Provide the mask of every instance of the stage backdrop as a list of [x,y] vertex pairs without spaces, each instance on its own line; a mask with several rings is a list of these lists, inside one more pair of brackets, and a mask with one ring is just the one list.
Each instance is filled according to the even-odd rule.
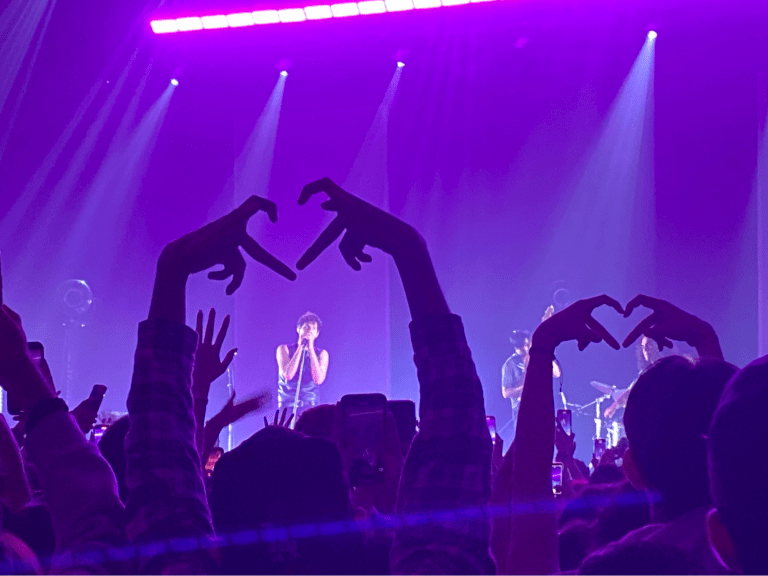
[[[669,299],[711,322],[719,333],[727,359],[742,366],[756,355],[757,251],[754,185],[757,162],[757,73],[766,67],[765,6],[690,6],[688,2],[527,1],[487,3],[432,10],[287,25],[160,36],[151,36],[138,6],[107,7],[95,0],[85,0],[77,10],[58,5],[28,75],[19,73],[0,112],[0,233],[6,301],[21,312],[29,338],[43,341],[55,375],[64,378],[64,331],[57,316],[56,287],[69,277],[87,280],[97,298],[87,325],[71,334],[74,403],[85,397],[96,381],[109,385],[104,408],[124,411],[139,320],[146,317],[156,259],[165,243],[228,211],[251,192],[266,196],[280,206],[277,225],[257,214],[250,231],[267,248],[291,266],[331,219],[314,198],[305,208],[295,204],[303,184],[326,175],[415,226],[425,237],[450,306],[463,320],[485,393],[486,409],[502,425],[510,415],[500,390],[501,365],[512,352],[508,339],[514,329],[534,330],[556,289],[567,288],[573,300],[606,292],[623,302],[642,291]],[[399,279],[388,258],[372,249],[373,263],[353,273],[333,246],[291,283],[252,263],[235,298],[224,297],[224,285],[195,276],[189,285],[188,322],[192,326],[197,308],[233,314],[233,328],[224,346],[240,349],[232,371],[239,397],[277,386],[276,346],[295,340],[295,319],[310,309],[325,321],[318,344],[329,349],[331,360],[322,400],[332,403],[348,392],[382,391],[394,398],[419,398],[408,328],[410,319]],[[580,354],[572,343],[559,349],[568,400],[583,405],[596,397],[591,379],[625,388],[637,374],[634,351],[595,346]],[[575,417],[580,457],[587,459],[594,429],[589,414]],[[621,340],[642,314],[626,321],[605,309],[595,314]],[[261,414],[234,427],[237,442],[260,427]],[[226,401],[226,378],[213,385],[211,414]],[[645,37],[650,26],[660,33],[650,48]],[[406,62],[395,83],[396,61]]]

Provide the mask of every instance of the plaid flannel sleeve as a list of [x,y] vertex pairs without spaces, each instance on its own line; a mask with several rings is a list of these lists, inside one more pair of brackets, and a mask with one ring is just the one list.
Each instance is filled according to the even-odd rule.
[[490,498],[491,440],[486,426],[483,393],[465,336],[461,319],[454,315],[426,317],[411,323],[411,334],[420,388],[420,414],[419,431],[414,439],[403,467],[398,497],[398,512],[404,516],[402,525],[397,529],[391,555],[392,571],[397,574],[486,574],[495,572],[495,565],[489,553],[490,522],[483,510]]
[[[164,320],[147,320],[140,324],[133,376],[128,401],[130,428],[125,442],[127,462],[126,474],[130,495],[127,505],[129,541],[143,546],[141,555],[141,571],[157,573],[180,567],[184,572],[201,573],[215,569],[210,552],[214,536],[195,439],[196,428],[191,391],[191,377],[198,335],[187,326]],[[175,541],[179,548],[164,543]]]

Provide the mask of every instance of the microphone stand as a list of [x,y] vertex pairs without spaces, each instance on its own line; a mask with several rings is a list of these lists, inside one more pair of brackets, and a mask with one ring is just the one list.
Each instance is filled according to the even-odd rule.
[[[232,451],[234,443],[233,424],[229,423],[227,430],[227,451]],[[230,365],[227,369],[228,382],[227,387],[230,399],[234,390],[234,383],[232,369]]]
[[302,354],[299,370],[299,374],[294,402],[294,417],[291,422],[290,428],[294,429],[297,418],[296,414],[298,410],[298,405],[304,368],[305,361],[307,356],[308,349],[306,347]]

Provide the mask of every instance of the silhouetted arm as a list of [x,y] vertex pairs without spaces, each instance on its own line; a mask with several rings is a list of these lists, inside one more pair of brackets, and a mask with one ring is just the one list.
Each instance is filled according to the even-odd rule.
[[629,317],[635,308],[642,306],[653,310],[652,314],[641,321],[626,338],[623,343],[624,348],[630,346],[642,335],[652,339],[657,342],[660,351],[665,347],[672,348],[672,340],[683,341],[694,347],[701,358],[709,358],[723,361],[723,354],[717,335],[711,325],[697,317],[678,308],[667,301],[643,295],[637,295],[626,307],[625,316]]
[[159,259],[154,291],[148,319],[140,324],[133,378],[128,399],[128,408],[131,424],[126,439],[126,476],[130,494],[127,506],[129,539],[137,544],[177,538],[190,538],[199,543],[192,551],[172,551],[162,548],[141,557],[140,571],[150,573],[210,573],[217,570],[211,547],[214,534],[205,492],[196,436],[196,427],[191,385],[198,333],[184,325],[186,280],[189,276],[218,264],[223,265],[223,270],[208,275],[216,280],[234,276],[226,291],[231,294],[238,288],[244,276],[245,262],[240,251],[241,247],[253,258],[289,278],[295,278],[295,274],[260,247],[246,232],[247,221],[260,209],[264,209],[276,220],[275,204],[252,196],[233,212],[169,244]]
[[230,324],[230,315],[225,316],[215,340],[214,339],[215,309],[212,308],[209,313],[208,321],[204,331],[203,324],[203,311],[198,311],[196,322],[196,332],[198,336],[198,345],[195,358],[192,380],[192,388],[196,427],[196,442],[203,466],[205,465],[207,455],[204,451],[205,437],[205,419],[211,383],[224,374],[234,358],[237,350],[233,349],[229,350],[223,359],[220,359],[221,349]]
[[[321,206],[339,215],[299,260],[298,269],[304,268],[346,230],[339,247],[347,263],[356,270],[372,258],[362,251],[366,245],[378,248],[393,256],[402,281],[413,321],[410,328],[420,387],[420,427],[404,463],[398,495],[397,511],[407,515],[430,515],[429,520],[397,528],[391,554],[392,573],[401,574],[452,574],[493,573],[495,568],[489,553],[489,521],[480,511],[490,498],[491,440],[486,425],[482,390],[459,317],[451,314],[440,287],[425,243],[418,233],[407,224],[345,192],[327,178],[304,187],[300,200],[303,205],[314,193],[326,192],[331,199]],[[476,509],[477,516],[457,516],[457,510]]]
[[0,309],[0,377],[8,393],[14,395],[20,406],[27,414],[27,433],[25,447],[30,463],[36,468],[51,516],[56,538],[56,550],[52,565],[54,573],[94,573],[119,570],[115,564],[107,562],[106,550],[125,544],[124,510],[118,495],[116,481],[111,468],[101,455],[96,446],[86,440],[63,400],[57,398],[52,386],[38,371],[27,354],[27,342],[18,315],[5,306]]
[[558,572],[557,539],[557,515],[551,485],[551,467],[555,441],[554,394],[552,384],[554,351],[561,342],[577,339],[580,351],[590,344],[604,341],[619,350],[618,342],[590,315],[595,308],[607,304],[623,314],[622,306],[605,295],[577,302],[543,322],[534,332],[519,411],[512,460],[511,502],[513,506],[534,503],[540,505],[531,513],[513,513],[510,517],[510,537],[505,569],[514,574],[545,574]]

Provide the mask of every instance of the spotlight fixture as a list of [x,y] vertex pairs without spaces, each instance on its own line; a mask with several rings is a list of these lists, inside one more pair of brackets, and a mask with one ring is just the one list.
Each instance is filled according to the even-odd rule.
[[650,40],[654,40],[656,39],[658,35],[656,31],[651,30],[651,31],[648,32],[647,37]]
[[397,67],[399,68],[403,68],[405,65],[405,63],[401,61],[398,61],[397,63]]
[[179,81],[176,79],[174,78],[170,80],[170,82],[173,86],[177,86],[179,85]]
[[280,72],[280,76],[285,77],[287,77],[288,73],[286,70],[284,70]]

